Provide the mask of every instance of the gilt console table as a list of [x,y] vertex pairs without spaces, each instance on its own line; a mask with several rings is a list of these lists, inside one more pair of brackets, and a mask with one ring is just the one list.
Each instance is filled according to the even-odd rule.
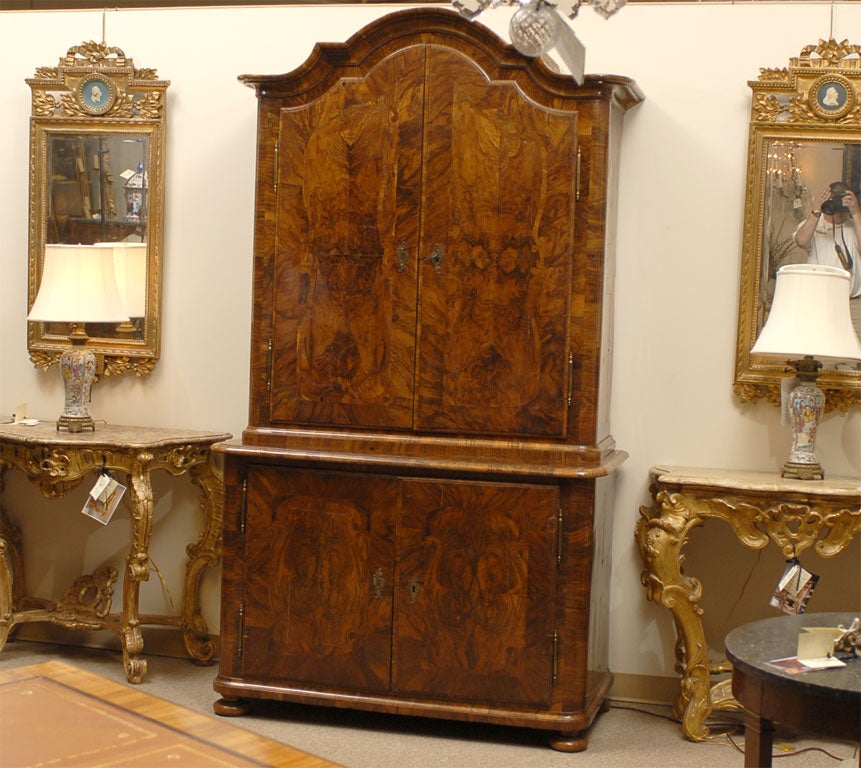
[[[211,464],[210,446],[232,437],[228,434],[126,426],[101,426],[94,432],[69,433],[57,431],[53,422],[32,426],[0,424],[0,490],[4,486],[6,469],[21,469],[47,498],[58,498],[105,468],[127,486],[126,496],[130,513],[130,538],[123,585],[121,612],[110,612],[117,571],[107,566],[77,579],[56,602],[27,596],[20,531],[0,506],[0,651],[4,647],[10,632],[17,624],[43,621],[74,629],[111,630],[120,637],[125,674],[130,683],[140,683],[146,674],[147,662],[139,656],[144,648],[140,625],[156,624],[176,626],[182,629],[186,650],[197,663],[211,663],[215,649],[200,611],[199,588],[202,570],[219,562],[223,507],[221,478]],[[187,473],[201,493],[200,503],[205,522],[198,541],[189,544],[180,615],[141,615],[139,609],[139,585],[150,577],[149,556],[153,508],[151,472],[161,469],[176,477]]]
[[710,662],[701,617],[702,582],[683,572],[683,551],[692,529],[711,517],[728,523],[740,543],[752,549],[764,548],[771,540],[789,561],[810,548],[822,557],[831,557],[841,552],[861,529],[861,478],[834,477],[816,481],[793,480],[769,473],[668,466],[651,468],[650,478],[651,505],[641,508],[635,536],[645,567],[641,577],[649,599],[671,610],[677,633],[676,670],[681,676],[681,690],[674,709],[686,737],[694,741],[706,740],[709,730],[705,721],[713,710],[741,708],[732,696],[730,679],[713,685],[711,676],[732,671],[729,662]]

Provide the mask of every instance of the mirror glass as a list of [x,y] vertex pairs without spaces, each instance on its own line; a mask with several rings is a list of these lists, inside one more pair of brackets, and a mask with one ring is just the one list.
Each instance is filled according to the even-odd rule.
[[147,188],[145,168],[148,168],[148,137],[118,134],[52,134],[47,136],[48,184],[47,236],[50,243],[90,244],[100,241],[146,241],[146,218],[145,199]]
[[[786,264],[813,263],[844,268],[852,274],[851,293],[852,299],[861,297],[861,264],[856,268],[855,262],[861,230],[861,217],[852,218],[842,200],[836,202],[832,199],[831,184],[842,183],[856,198],[861,187],[861,138],[855,142],[788,140],[780,138],[765,138],[766,171],[765,180],[765,205],[761,259],[762,269],[757,306],[756,327],[761,330],[767,318],[773,296],[775,276],[778,269]],[[853,323],[857,334],[861,337],[861,302],[852,301],[850,305]],[[833,210],[834,214],[822,216],[814,223],[815,211]],[[804,234],[804,225],[809,221],[815,235]],[[856,368],[857,364],[840,364],[838,368]]]
[[[791,59],[789,69],[763,70],[759,80],[748,83],[753,91],[749,147],[745,220],[734,389],[742,401],[754,401],[763,397],[778,406],[780,402],[780,383],[788,371],[780,363],[752,356],[749,352],[768,317],[778,269],[786,264],[817,263],[845,268],[851,274],[850,311],[856,331],[861,337],[861,216],[850,216],[846,194],[861,199],[861,105],[857,96],[861,73],[858,67],[861,46],[831,42],[805,48],[799,57]],[[844,410],[861,404],[861,363],[828,363],[817,382],[826,393],[826,407]],[[842,185],[835,196],[830,186],[836,182]],[[831,205],[834,214],[825,215]]]
[[[124,246],[115,250],[116,277],[121,296],[126,297],[130,320],[121,324],[85,323],[86,343],[104,360],[104,374],[148,374],[154,367],[160,351],[160,307],[163,189],[163,136],[165,125],[165,93],[168,83],[156,79],[154,70],[138,70],[119,48],[87,43],[70,49],[57,67],[40,68],[28,82],[34,94],[31,124],[29,295],[31,307],[40,287],[45,244],[92,244],[109,242]],[[70,323],[31,321],[28,325],[28,347],[32,361],[41,369],[53,365],[69,342]]]

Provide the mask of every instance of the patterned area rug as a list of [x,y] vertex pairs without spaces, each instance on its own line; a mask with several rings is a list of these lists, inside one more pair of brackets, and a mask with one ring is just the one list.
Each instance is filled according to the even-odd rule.
[[285,768],[331,768],[336,764],[227,724],[221,719],[201,715],[139,691],[130,685],[119,684],[61,662],[51,661],[35,665],[16,668],[0,673],[0,765],[4,768],[155,768],[163,766],[182,768],[244,768],[252,766],[277,766]]

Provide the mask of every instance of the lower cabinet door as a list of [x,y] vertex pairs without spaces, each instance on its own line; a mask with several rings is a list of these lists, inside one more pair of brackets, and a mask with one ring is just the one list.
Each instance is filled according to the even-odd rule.
[[395,478],[252,465],[248,469],[246,506],[243,675],[251,679],[289,682],[363,691],[386,691],[390,688],[392,577],[394,558],[394,525],[402,484]]
[[412,480],[404,484],[399,530],[394,635],[393,692],[409,696],[542,706],[549,706],[552,689],[554,641],[553,637],[556,582],[558,488],[544,486],[454,481]]

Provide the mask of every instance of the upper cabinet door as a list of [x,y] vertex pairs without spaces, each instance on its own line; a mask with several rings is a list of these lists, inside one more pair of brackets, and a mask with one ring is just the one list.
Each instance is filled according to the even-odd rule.
[[577,113],[550,110],[528,99],[513,82],[489,82],[482,70],[460,53],[443,47],[430,47],[426,95],[426,148],[423,168],[420,282],[420,320],[416,428],[428,430],[563,437],[566,429],[569,311],[571,294],[577,149]]
[[415,335],[415,297],[419,215],[424,63],[424,50],[421,46],[403,50],[380,63],[363,79],[343,79],[319,99],[300,107],[282,110],[278,147],[277,236],[274,274],[271,421],[375,427],[408,428],[412,425]]

